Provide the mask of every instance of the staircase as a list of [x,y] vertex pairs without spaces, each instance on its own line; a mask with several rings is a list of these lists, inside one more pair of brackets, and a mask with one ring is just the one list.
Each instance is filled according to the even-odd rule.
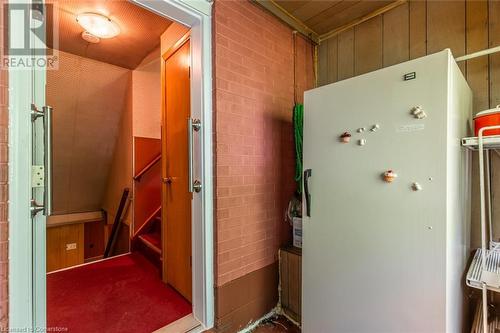
[[161,231],[161,207],[155,213],[138,231],[134,236],[132,240],[132,251],[139,252],[151,261],[161,271],[162,252]]
[[135,183],[134,196],[133,205],[134,203],[133,218],[134,223],[133,230],[133,235],[131,241],[131,251],[139,253],[146,257],[157,267],[160,273],[162,269],[161,215],[161,201],[162,193],[161,170],[161,140],[148,138],[134,137],[134,165],[136,169],[133,179]]

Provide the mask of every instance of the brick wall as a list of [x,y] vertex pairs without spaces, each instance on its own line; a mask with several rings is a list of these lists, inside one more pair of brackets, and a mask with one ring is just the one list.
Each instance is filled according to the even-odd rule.
[[[8,216],[8,160],[8,75],[7,71],[0,70],[0,331],[5,331],[8,327],[8,222],[7,224]],[[0,19],[0,55],[3,55],[4,35],[3,19]],[[4,1],[0,1],[0,18],[4,17],[3,7]]]
[[[295,170],[292,121],[292,108],[294,104],[294,44],[292,30],[266,11],[249,1],[233,1],[217,0],[214,6],[214,67],[216,198],[216,284],[220,286],[273,263],[277,260],[277,249],[290,238],[290,231],[284,220],[284,210],[296,186],[293,180]],[[297,58],[296,72],[299,101],[302,101],[302,90],[312,88],[314,82],[312,45],[303,38],[296,36]]]
[[[285,205],[295,189],[294,176],[294,155],[291,119],[294,98],[293,39],[291,29],[257,6],[246,1],[225,1],[219,0],[215,2],[214,19],[214,72],[216,191],[216,275],[216,284],[220,286],[276,262],[278,247],[289,239],[289,229],[283,220]],[[7,289],[8,265],[7,182],[7,140],[8,134],[7,77],[5,72],[0,71],[0,330],[8,327],[8,293]],[[313,86],[312,46],[301,37],[297,37],[297,62],[296,71],[299,102],[303,91]]]
[[0,70],[0,331],[5,330],[8,326],[8,222],[8,187],[7,183],[8,179],[8,142],[7,144],[8,134],[8,80],[6,71]]

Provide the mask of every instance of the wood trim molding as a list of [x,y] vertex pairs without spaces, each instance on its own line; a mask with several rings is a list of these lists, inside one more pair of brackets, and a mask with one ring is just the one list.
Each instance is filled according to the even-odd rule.
[[135,233],[133,233],[132,239],[135,239],[141,232],[145,227],[147,225],[154,219],[155,219],[158,214],[159,214],[161,210],[161,206],[157,208],[146,220],[139,228]]
[[334,29],[330,31],[319,36],[319,43],[320,43],[341,33],[342,32],[371,19],[382,14],[391,10],[407,2],[407,0],[398,0],[391,3],[370,13],[352,21],[340,27]]
[[[185,34],[172,46],[162,55],[163,61],[165,61],[172,55],[190,39],[191,34],[191,30]],[[162,70],[162,74],[164,74],[163,69]],[[162,90],[164,86],[162,84]]]
[[56,227],[64,225],[72,224],[87,223],[100,221],[104,221],[104,216],[102,211],[95,211],[97,212],[74,213],[70,214],[48,216],[46,224],[47,228],[52,227]]
[[162,157],[161,154],[158,154],[154,159],[138,172],[139,173],[132,178],[136,181],[140,181],[141,177],[153,167],[156,163],[160,162]]
[[256,3],[270,12],[291,27],[318,45],[319,41],[318,34],[306,25],[300,20],[294,16],[276,2],[272,0],[253,0],[254,3]]
[[323,34],[320,35],[273,0],[252,0],[270,12],[291,27],[315,43],[318,44],[341,33],[342,32],[393,9],[407,2],[409,0],[397,0],[385,6],[343,25]]
[[238,332],[248,326],[249,322],[252,322],[268,313],[275,307],[279,300],[278,292],[279,278],[279,266],[277,261],[273,263],[220,286],[216,286],[216,301],[217,311],[215,332],[233,333]]

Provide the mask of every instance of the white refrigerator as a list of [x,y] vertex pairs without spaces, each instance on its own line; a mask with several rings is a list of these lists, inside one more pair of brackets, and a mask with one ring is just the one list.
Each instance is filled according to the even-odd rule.
[[468,136],[472,102],[472,93],[450,51],[444,51],[305,92],[304,124],[303,273],[302,323],[304,333],[391,332],[403,333],[461,332],[464,318],[464,288],[463,276],[469,252],[470,156],[461,146],[461,138]]

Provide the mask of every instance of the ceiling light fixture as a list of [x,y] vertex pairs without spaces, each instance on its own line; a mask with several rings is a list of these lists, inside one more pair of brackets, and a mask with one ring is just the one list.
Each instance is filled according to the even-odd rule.
[[78,15],[76,19],[79,24],[87,31],[91,34],[99,38],[112,38],[116,36],[120,33],[120,29],[118,25],[113,21],[107,17],[100,14],[92,13],[84,13]]
[[83,31],[81,35],[84,40],[90,43],[95,44],[99,43],[100,42],[100,38],[94,35],[87,31]]

